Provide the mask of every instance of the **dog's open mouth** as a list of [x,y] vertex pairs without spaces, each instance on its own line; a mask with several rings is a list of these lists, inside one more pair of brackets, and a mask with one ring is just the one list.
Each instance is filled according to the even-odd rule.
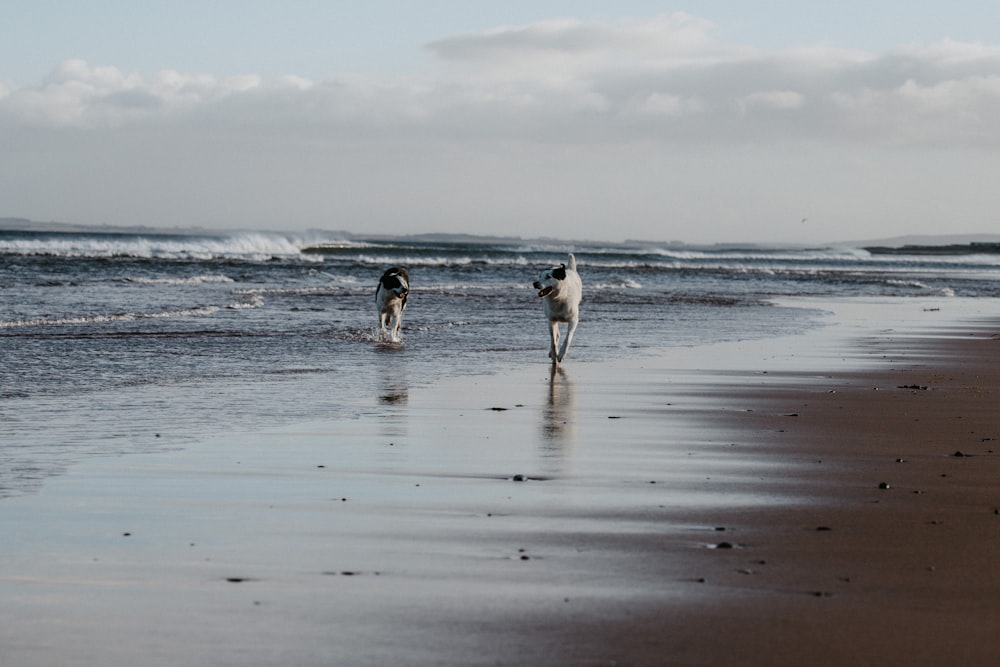
[[538,293],[538,297],[544,297],[548,295],[555,289],[551,286],[544,286]]

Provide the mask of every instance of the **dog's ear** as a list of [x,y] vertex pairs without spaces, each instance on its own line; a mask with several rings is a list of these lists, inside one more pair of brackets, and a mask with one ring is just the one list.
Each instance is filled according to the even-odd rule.
[[565,264],[561,264],[560,267],[553,270],[551,275],[558,280],[564,280],[566,277],[566,268]]

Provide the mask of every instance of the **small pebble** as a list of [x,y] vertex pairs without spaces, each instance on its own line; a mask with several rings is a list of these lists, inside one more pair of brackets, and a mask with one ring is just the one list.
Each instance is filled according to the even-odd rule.
[[891,488],[889,483],[885,482],[881,482],[879,485],[879,489],[885,490]]

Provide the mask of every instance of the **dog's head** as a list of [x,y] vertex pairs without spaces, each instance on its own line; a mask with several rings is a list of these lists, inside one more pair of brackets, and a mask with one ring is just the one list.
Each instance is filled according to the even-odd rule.
[[409,288],[408,275],[405,269],[394,268],[386,271],[381,278],[380,282],[383,288],[394,293],[399,298],[403,298],[408,294]]
[[533,283],[533,287],[538,290],[538,297],[545,297],[558,292],[560,282],[566,279],[566,265],[562,264],[558,267],[549,269],[541,273],[538,280]]

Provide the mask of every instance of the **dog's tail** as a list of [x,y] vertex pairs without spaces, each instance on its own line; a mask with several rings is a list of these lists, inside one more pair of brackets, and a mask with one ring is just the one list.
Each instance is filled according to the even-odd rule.
[[576,271],[577,266],[575,257],[573,253],[569,253],[568,256],[569,261],[568,268],[574,271]]

